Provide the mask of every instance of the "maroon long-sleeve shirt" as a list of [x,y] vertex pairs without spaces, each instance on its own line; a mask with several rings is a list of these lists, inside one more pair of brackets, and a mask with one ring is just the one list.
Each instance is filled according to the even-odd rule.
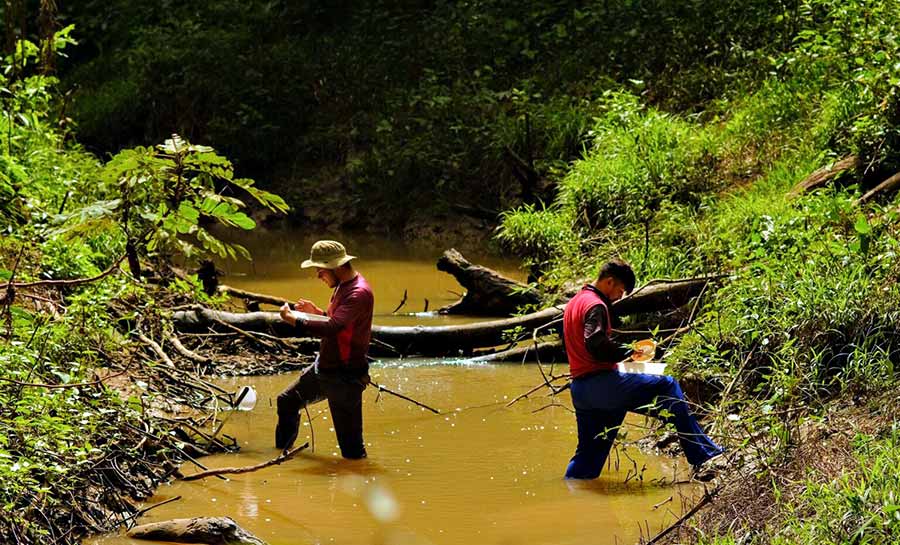
[[368,370],[367,354],[371,336],[374,301],[374,295],[368,283],[362,275],[358,274],[355,278],[342,283],[335,289],[326,313],[328,321],[298,320],[296,328],[302,333],[321,337],[319,359],[319,370],[330,370],[364,371]]

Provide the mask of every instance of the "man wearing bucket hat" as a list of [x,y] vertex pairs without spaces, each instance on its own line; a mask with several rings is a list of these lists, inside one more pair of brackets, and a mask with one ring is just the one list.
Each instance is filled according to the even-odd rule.
[[[287,303],[281,307],[281,316],[284,321],[296,327],[299,333],[321,337],[319,355],[315,364],[277,397],[278,421],[275,433],[276,448],[287,449],[293,444],[299,430],[299,411],[309,404],[327,398],[342,457],[354,459],[367,457],[362,432],[362,393],[369,381],[367,355],[371,334],[374,299],[369,283],[353,268],[351,262],[355,257],[347,254],[345,247],[339,241],[321,240],[312,245],[310,257],[301,264],[301,268],[315,268],[318,278],[334,290],[327,310],[322,310],[310,301],[300,299],[293,309]],[[314,319],[298,314],[294,310],[326,318]]]
[[612,260],[603,265],[595,282],[584,286],[566,305],[563,321],[563,335],[572,378],[570,389],[576,416],[578,442],[575,453],[568,464],[565,475],[569,479],[592,479],[599,476],[621,425],[628,411],[657,417],[674,426],[687,459],[697,470],[707,461],[721,454],[724,450],[707,437],[689,410],[678,382],[671,376],[621,372],[616,364],[629,356],[629,350],[610,340],[612,304],[634,289],[635,275],[629,264],[619,260]]

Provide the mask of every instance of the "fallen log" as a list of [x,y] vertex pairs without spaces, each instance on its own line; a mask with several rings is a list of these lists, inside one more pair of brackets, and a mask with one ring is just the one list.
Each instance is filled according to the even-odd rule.
[[230,517],[198,517],[192,518],[175,519],[136,526],[127,532],[128,537],[136,539],[163,541],[181,543],[200,543],[212,545],[266,545],[266,543],[242,528]]
[[859,169],[862,163],[857,155],[850,155],[839,160],[831,164],[816,170],[792,188],[788,195],[795,196],[806,193],[823,186],[844,173],[848,171],[855,171]]
[[453,248],[444,252],[437,262],[438,270],[451,274],[467,291],[460,300],[438,310],[442,314],[457,314],[487,316],[510,316],[516,313],[519,308],[529,305],[537,305],[541,302],[537,291],[527,285],[508,278],[486,267],[473,264],[466,260],[461,253]]
[[[520,317],[454,326],[373,326],[373,342],[369,351],[374,355],[441,355],[470,352],[473,348],[495,346],[504,343],[503,332],[517,328],[532,329],[558,318],[562,312],[562,307],[552,307],[542,311]],[[250,332],[263,333],[278,337],[298,337],[298,330],[283,322],[277,312],[264,312],[234,313],[200,308],[173,313],[173,321],[177,329],[183,332],[193,332],[211,329],[215,331],[230,331],[229,326]],[[393,350],[385,350],[381,345],[388,345]]]
[[[475,349],[507,344],[504,333],[518,328],[529,331],[560,318],[565,305],[548,308],[538,312],[518,317],[468,324],[449,326],[373,326],[371,355],[407,355],[416,354],[429,356],[468,355]],[[212,331],[231,331],[235,328],[250,332],[263,333],[278,337],[298,337],[297,330],[285,323],[276,312],[233,313],[202,308],[175,312],[172,317],[176,327],[181,332]],[[643,287],[614,305],[616,315],[626,315],[675,309],[701,293],[706,285],[722,277],[701,277],[652,284]],[[389,345],[393,350],[385,350],[381,345]],[[562,326],[557,324],[555,331]]]

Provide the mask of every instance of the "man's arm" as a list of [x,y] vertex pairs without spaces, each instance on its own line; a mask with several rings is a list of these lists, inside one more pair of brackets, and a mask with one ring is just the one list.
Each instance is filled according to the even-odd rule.
[[593,357],[602,362],[618,362],[627,358],[631,351],[626,347],[610,339],[606,332],[608,316],[606,311],[602,305],[598,304],[590,309],[586,316],[584,326],[584,337],[587,350]]
[[345,300],[339,303],[327,321],[297,320],[296,327],[304,333],[321,337],[334,335],[359,316],[371,310],[372,302],[371,296],[362,291],[354,291],[347,296]]

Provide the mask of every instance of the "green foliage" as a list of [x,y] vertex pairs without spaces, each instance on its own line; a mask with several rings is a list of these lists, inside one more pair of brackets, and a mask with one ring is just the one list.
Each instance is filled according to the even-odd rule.
[[592,230],[609,226],[651,222],[654,214],[664,202],[677,203],[695,202],[697,197],[715,188],[715,179],[711,176],[713,159],[711,141],[703,131],[672,116],[653,110],[644,110],[633,95],[609,95],[608,104],[594,131],[594,145],[588,157],[576,163],[560,185],[559,202],[581,221],[586,229]]
[[135,148],[121,152],[111,159],[100,174],[101,184],[99,195],[102,199],[65,216],[71,231],[96,233],[105,229],[120,229],[139,254],[169,257],[177,253],[190,259],[206,255],[234,258],[239,254],[249,259],[247,251],[239,245],[222,241],[202,225],[200,217],[228,226],[247,230],[255,228],[255,222],[241,210],[246,205],[238,198],[224,195],[217,183],[243,190],[261,204],[275,212],[285,212],[288,206],[276,195],[256,188],[252,180],[234,177],[232,163],[206,146],[192,145],[176,135],[155,148]]
[[805,27],[797,33],[795,49],[778,60],[778,65],[797,79],[816,89],[835,89],[841,98],[841,108],[846,114],[833,121],[830,146],[851,151],[892,173],[900,167],[900,74],[900,13],[893,2],[866,0],[805,0],[800,7]]
[[[823,191],[791,201],[784,196],[805,175],[847,153],[860,153],[872,170],[894,169],[895,77],[887,68],[896,64],[896,14],[886,2],[812,2],[801,3],[796,12],[784,14],[798,30],[793,48],[771,58],[772,71],[766,80],[743,97],[723,95],[697,118],[674,116],[646,106],[634,95],[608,93],[603,97],[594,132],[595,145],[561,182],[557,201],[547,212],[526,208],[505,214],[499,237],[509,247],[539,257],[549,289],[560,285],[559,277],[580,277],[611,255],[622,255],[636,267],[639,278],[676,277],[725,271],[732,274],[723,287],[707,295],[696,326],[668,356],[676,372],[733,374],[748,359],[739,387],[772,403],[790,405],[848,390],[875,390],[894,381],[898,346],[894,335],[900,310],[894,263],[900,241],[898,216],[891,206],[858,208],[858,185],[839,191]],[[571,250],[554,253],[538,244],[556,236],[558,217],[570,218],[566,232]]]
[[544,268],[551,263],[574,258],[580,246],[580,240],[573,228],[575,221],[568,212],[558,209],[538,209],[531,205],[527,205],[514,211],[503,212],[502,227],[498,234],[498,239],[506,244],[514,251],[522,255],[526,255],[532,264]]
[[[688,2],[516,2],[504,1],[401,3],[373,0],[319,4],[232,0],[183,4],[167,2],[164,9],[123,0],[104,2],[93,0],[70,6],[69,12],[85,37],[79,63],[68,72],[67,80],[80,86],[74,109],[84,140],[105,150],[160,140],[172,131],[215,143],[242,168],[261,179],[275,178],[277,185],[307,218],[357,227],[371,225],[397,227],[414,215],[446,212],[447,205],[465,201],[493,209],[554,198],[551,184],[561,177],[567,164],[581,155],[598,101],[605,91],[625,87],[676,110],[693,110],[726,91],[736,90],[768,69],[768,56],[788,47],[795,22],[785,5],[760,0]],[[514,153],[533,169],[541,187],[527,188],[515,171]]]

